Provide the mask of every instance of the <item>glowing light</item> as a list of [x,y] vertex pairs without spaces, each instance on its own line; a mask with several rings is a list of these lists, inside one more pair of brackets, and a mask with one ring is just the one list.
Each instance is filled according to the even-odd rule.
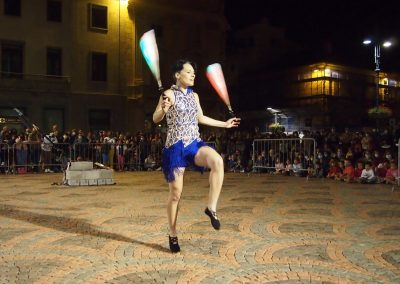
[[207,67],[206,71],[206,75],[208,79],[213,87],[217,92],[219,96],[228,107],[229,109],[230,105],[230,102],[226,85],[221,65],[219,63],[215,63],[208,66]]
[[365,39],[363,42],[363,44],[367,45],[372,43],[373,42],[369,39]]
[[389,47],[393,44],[389,41],[387,41],[383,43],[383,46],[385,47]]
[[[159,65],[159,56],[158,49],[156,41],[155,34],[154,30],[153,29],[149,31],[143,34],[143,35],[140,39],[139,43],[143,56],[151,71],[156,77],[156,78],[160,78],[160,72],[158,67]],[[159,82],[159,87],[161,84],[161,82]]]

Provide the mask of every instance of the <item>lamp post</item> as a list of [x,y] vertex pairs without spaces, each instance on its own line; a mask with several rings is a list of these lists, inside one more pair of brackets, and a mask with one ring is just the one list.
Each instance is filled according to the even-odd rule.
[[370,39],[365,39],[363,42],[364,45],[369,45],[373,43],[374,45],[374,53],[375,73],[375,82],[376,102],[376,107],[378,110],[379,104],[379,80],[380,66],[381,50],[380,52],[381,46],[382,46],[386,48],[391,46],[393,44],[389,41],[386,41],[382,43],[380,42],[374,42]]

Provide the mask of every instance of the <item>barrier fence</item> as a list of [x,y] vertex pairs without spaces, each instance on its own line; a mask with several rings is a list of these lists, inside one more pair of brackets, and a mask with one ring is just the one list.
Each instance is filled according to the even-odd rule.
[[253,172],[268,171],[268,172],[275,171],[277,163],[289,164],[293,164],[296,159],[302,166],[292,170],[303,172],[308,171],[308,167],[314,167],[316,159],[316,141],[312,138],[291,138],[289,139],[255,139],[253,142],[253,152],[252,156],[253,162]]
[[[68,143],[57,143],[55,148],[51,144],[41,143],[16,143],[11,146],[6,143],[0,143],[0,173],[55,172],[61,172],[64,161],[73,161],[82,160],[98,162],[111,167],[117,170],[153,170],[158,169],[161,165],[162,150],[163,146],[158,142],[119,144],[121,143],[76,143],[71,145]],[[257,172],[264,171],[276,171],[276,161],[293,163],[296,158],[303,166],[298,170],[302,172],[307,171],[309,167],[314,167],[316,159],[316,141],[311,138],[296,139],[257,139],[253,141],[253,151],[252,155],[253,167],[253,171]],[[397,160],[398,168],[400,171],[400,138],[397,145],[398,149]],[[217,144],[214,142],[206,142],[206,144],[215,149]],[[397,176],[397,186],[400,186],[400,178]]]
[[[31,172],[61,172],[67,161],[89,161],[98,162],[120,171],[125,170],[157,170],[161,165],[162,150],[163,146],[160,142],[153,143],[149,142],[144,144],[144,142],[124,144],[118,143],[76,143],[72,144],[66,143],[57,143],[54,147],[51,143],[23,142],[21,143],[16,143],[11,146],[5,143],[0,143],[0,173],[7,174],[9,173],[20,174]],[[206,142],[206,144],[215,149],[215,142]]]
[[398,164],[397,167],[397,174],[398,172],[397,179],[397,186],[400,187],[400,178],[399,174],[400,168],[400,137],[397,144],[398,151],[397,158],[398,159],[397,164]]

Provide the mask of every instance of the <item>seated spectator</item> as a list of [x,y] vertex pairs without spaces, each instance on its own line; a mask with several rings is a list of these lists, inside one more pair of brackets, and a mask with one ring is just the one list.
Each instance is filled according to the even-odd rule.
[[330,163],[330,167],[328,173],[326,177],[331,179],[335,179],[336,176],[341,173],[341,171],[337,164],[338,163],[334,160],[331,160]]
[[387,161],[386,160],[381,163],[377,165],[378,166],[374,169],[375,175],[376,173],[377,181],[380,183],[384,183],[385,181],[386,174],[389,167],[389,165]]
[[399,174],[399,169],[398,169],[395,161],[391,161],[390,163],[390,167],[386,172],[386,176],[384,180],[386,184],[392,184],[392,185],[396,184],[396,180],[398,179],[400,175]]
[[295,176],[302,176],[302,165],[299,159],[294,159],[293,165],[292,167],[292,171]]
[[386,150],[385,153],[385,159],[389,161],[391,161],[393,158],[393,156],[390,150]]
[[236,163],[233,171],[236,172],[244,172],[244,168],[240,157],[238,157],[236,161]]
[[285,166],[283,162],[281,162],[279,158],[276,158],[275,167],[275,174],[283,174],[285,171]]
[[285,175],[292,175],[293,171],[293,166],[290,160],[289,159],[286,161],[285,170]]
[[376,183],[377,179],[373,170],[371,162],[366,162],[360,178],[359,181],[361,183],[366,183],[371,184]]
[[308,167],[307,176],[307,178],[322,178],[324,177],[323,172],[321,165],[321,163],[317,161],[315,164],[315,166],[310,165],[310,167]]
[[378,167],[379,164],[383,163],[384,160],[381,156],[378,150],[375,150],[373,153],[372,161],[372,165],[374,169]]
[[343,172],[345,168],[344,161],[339,160],[341,161],[338,162],[339,172],[335,177],[335,179],[339,178],[343,173]]
[[363,159],[364,165],[367,161],[368,162],[371,164],[372,167],[372,157],[369,151],[365,151],[364,154]]
[[346,153],[345,158],[345,159],[349,159],[352,163],[353,159],[353,152],[351,148],[352,147],[349,147]]
[[364,169],[364,165],[362,161],[358,161],[357,164],[357,166],[354,171],[354,179],[355,181],[359,181],[360,178],[363,170]]
[[234,156],[234,154],[230,154],[228,157],[227,163],[227,167],[228,171],[229,171],[233,172],[236,166],[235,154]]
[[150,171],[154,171],[157,167],[156,161],[155,160],[152,154],[150,154],[145,158],[144,165],[144,170]]
[[344,167],[343,172],[337,175],[337,179],[341,181],[349,182],[353,182],[354,180],[355,169],[354,168],[349,159],[346,159],[344,162]]

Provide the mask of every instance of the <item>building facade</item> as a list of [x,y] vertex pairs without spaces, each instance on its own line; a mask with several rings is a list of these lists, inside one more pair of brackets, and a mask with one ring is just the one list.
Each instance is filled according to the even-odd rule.
[[[165,87],[170,84],[168,68],[172,61],[179,57],[190,57],[199,61],[201,67],[212,59],[220,61],[224,59],[225,43],[224,39],[226,27],[223,17],[223,1],[196,1],[189,5],[177,0],[165,2],[153,0],[144,1],[120,0],[39,0],[35,1],[19,0],[1,0],[0,5],[0,58],[1,62],[0,99],[0,124],[14,123],[15,112],[11,109],[15,107],[20,109],[45,131],[49,130],[53,124],[57,124],[61,130],[69,130],[74,128],[86,130],[98,130],[105,129],[135,132],[146,128],[146,120],[152,112],[158,99],[154,80],[144,63],[138,45],[140,35],[153,27],[156,31],[160,52],[162,77],[165,78]],[[207,89],[205,79],[200,79],[199,90]],[[211,26],[215,29],[209,34],[205,33]]]
[[[268,108],[279,109],[280,123],[286,126],[287,130],[306,129],[315,129],[333,126],[344,127],[375,126],[374,118],[368,117],[368,110],[375,107],[377,99],[376,84],[376,75],[374,71],[356,68],[325,62],[312,64],[273,72],[265,73],[247,79],[247,86],[242,89],[249,91],[251,85],[256,86],[250,92],[258,97],[257,104],[249,108],[257,108],[261,102],[263,106],[267,124],[275,119],[275,114],[268,112]],[[386,123],[396,124],[400,116],[400,74],[379,72],[379,88],[378,99],[379,105],[384,105],[392,111],[392,115],[387,118]],[[261,89],[256,83],[261,81],[265,83]]]

